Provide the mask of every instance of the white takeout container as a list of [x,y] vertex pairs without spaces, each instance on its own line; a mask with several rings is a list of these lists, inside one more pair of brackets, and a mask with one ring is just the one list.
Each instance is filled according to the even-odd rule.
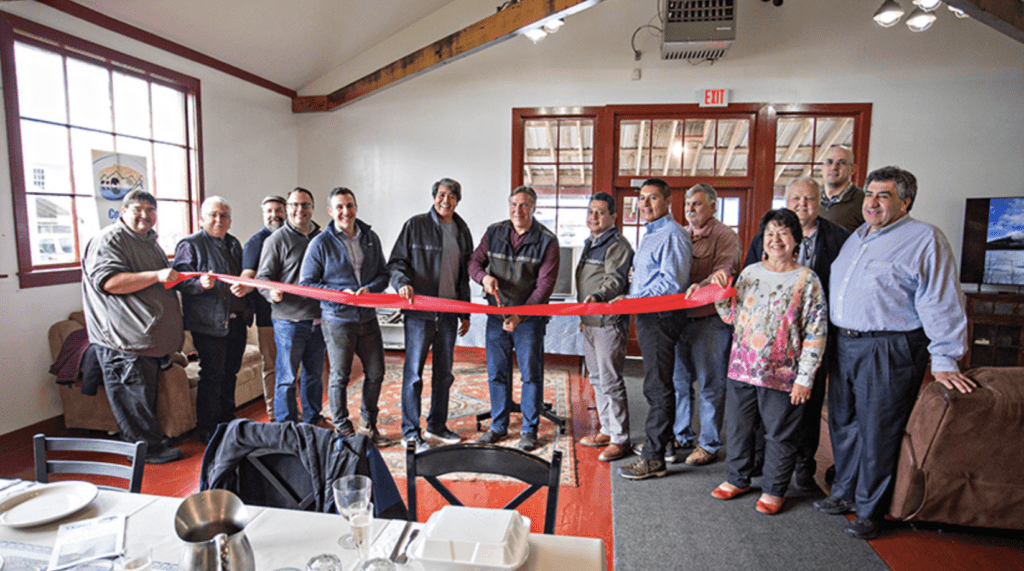
[[511,510],[446,506],[431,515],[411,552],[411,556],[420,562],[426,571],[441,570],[474,571],[513,570],[524,564],[529,554],[528,537],[530,530],[530,520]]

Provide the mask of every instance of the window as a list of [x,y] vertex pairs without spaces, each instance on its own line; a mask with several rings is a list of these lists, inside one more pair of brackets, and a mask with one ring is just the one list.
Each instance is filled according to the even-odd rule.
[[178,240],[191,231],[201,193],[198,105],[199,84],[197,80],[7,14],[2,17],[0,56],[4,77],[6,110],[21,287],[73,282],[80,279],[80,255],[89,239],[117,217],[119,198],[131,188],[143,188],[157,197],[159,213],[157,229],[163,249],[171,255]]
[[587,210],[590,196],[594,193],[593,181],[594,119],[586,117],[551,119],[538,118],[525,120],[523,131],[523,163],[522,172],[523,184],[533,187],[538,194],[536,219],[555,232],[562,247],[581,247],[589,234],[586,224]]

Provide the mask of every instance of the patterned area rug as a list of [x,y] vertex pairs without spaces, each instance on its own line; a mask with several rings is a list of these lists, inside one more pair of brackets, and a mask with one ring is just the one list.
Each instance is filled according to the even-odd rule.
[[[554,449],[562,451],[561,485],[577,487],[577,475],[572,434],[571,409],[569,399],[569,373],[562,370],[545,371],[544,402],[552,404],[554,414],[566,419],[567,432],[559,435],[556,425],[542,417],[537,431],[541,446],[532,453],[549,460]],[[448,428],[461,436],[464,442],[471,442],[482,434],[476,428],[476,414],[490,410],[486,364],[455,366],[453,373],[455,378],[450,394]],[[401,440],[401,408],[402,364],[387,363],[384,381],[379,403],[378,429],[385,437],[398,439],[395,445],[381,449],[382,454],[395,478],[405,478],[405,450]],[[349,385],[348,404],[351,418],[358,418],[362,387],[362,379]],[[514,448],[518,443],[522,417],[514,412],[510,418],[509,437],[498,444]],[[421,410],[424,417],[423,426],[430,402],[430,362],[425,367]],[[451,474],[449,479],[464,480],[507,480],[501,477],[475,474]],[[519,372],[515,370],[513,378],[514,401],[519,402],[521,385]],[[489,426],[489,420],[485,420],[480,427],[485,431]],[[433,447],[439,442],[427,440]]]

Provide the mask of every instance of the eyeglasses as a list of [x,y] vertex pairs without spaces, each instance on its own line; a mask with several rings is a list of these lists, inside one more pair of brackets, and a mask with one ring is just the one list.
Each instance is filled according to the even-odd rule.
[[829,159],[825,159],[823,162],[824,165],[830,166],[834,164],[840,166],[847,166],[851,164],[844,159],[835,160]]
[[286,205],[290,208],[296,208],[305,210],[308,209],[312,209],[314,205],[312,203],[306,202],[299,203],[293,202],[288,202]]

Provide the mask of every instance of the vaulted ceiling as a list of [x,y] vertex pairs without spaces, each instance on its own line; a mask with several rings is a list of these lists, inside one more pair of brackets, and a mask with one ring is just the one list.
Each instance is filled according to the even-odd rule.
[[450,4],[453,0],[295,0],[288,2],[275,0],[75,0],[78,4],[297,91],[311,82],[422,18]]

